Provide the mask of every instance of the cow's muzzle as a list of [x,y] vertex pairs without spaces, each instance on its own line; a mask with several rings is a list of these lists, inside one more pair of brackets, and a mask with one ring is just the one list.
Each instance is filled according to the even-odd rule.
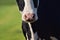
[[30,22],[34,22],[35,20],[35,14],[33,13],[27,13],[23,15],[23,18],[26,20],[24,21]]

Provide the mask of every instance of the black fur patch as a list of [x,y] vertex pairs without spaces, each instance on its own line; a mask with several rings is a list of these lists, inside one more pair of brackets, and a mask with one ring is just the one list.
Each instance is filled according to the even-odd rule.
[[38,3],[37,5],[38,1],[39,0],[33,0],[34,6],[36,9],[37,7]]
[[16,0],[20,11],[23,11],[25,5],[24,0]]

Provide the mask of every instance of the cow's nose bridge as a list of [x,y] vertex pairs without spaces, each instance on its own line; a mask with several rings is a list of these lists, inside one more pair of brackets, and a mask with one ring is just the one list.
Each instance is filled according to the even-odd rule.
[[24,0],[25,2],[25,4],[23,12],[26,13],[26,12],[30,13],[34,13],[34,7],[33,0]]

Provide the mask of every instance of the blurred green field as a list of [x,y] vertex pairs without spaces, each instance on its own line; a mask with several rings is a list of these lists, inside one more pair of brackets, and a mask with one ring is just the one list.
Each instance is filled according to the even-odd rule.
[[16,0],[0,0],[0,40],[24,40],[24,38],[21,27],[21,22],[22,24],[21,19],[21,14],[19,12],[18,7],[15,1]]

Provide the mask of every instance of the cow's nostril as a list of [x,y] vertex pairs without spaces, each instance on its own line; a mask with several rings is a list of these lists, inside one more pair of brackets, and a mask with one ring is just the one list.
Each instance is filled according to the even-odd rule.
[[23,16],[26,18],[27,18],[27,15]]
[[35,18],[35,14],[33,14],[33,20]]
[[35,14],[31,13],[26,14],[24,15],[24,19],[29,22],[31,22],[35,20]]

